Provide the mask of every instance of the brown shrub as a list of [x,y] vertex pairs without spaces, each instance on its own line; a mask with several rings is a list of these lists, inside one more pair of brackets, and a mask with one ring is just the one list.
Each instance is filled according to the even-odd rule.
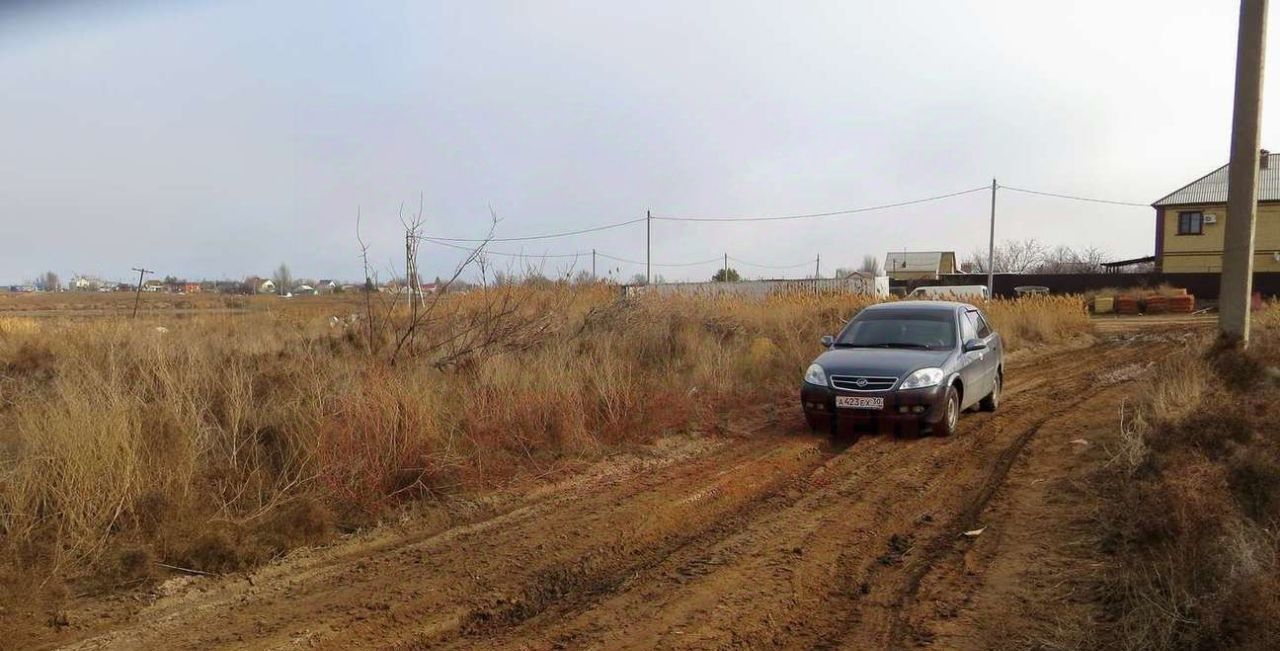
[[[140,320],[51,321],[35,329],[6,331],[0,339],[0,375],[42,376],[44,381],[1,384],[6,412],[0,426],[0,551],[70,574],[121,572],[120,546],[137,546],[165,563],[216,572],[229,571],[296,546],[322,543],[334,529],[374,523],[405,501],[486,488],[606,453],[618,445],[644,443],[673,431],[721,432],[738,410],[789,395],[824,334],[833,334],[873,298],[847,295],[779,296],[762,299],[658,297],[618,300],[612,289],[512,288],[448,297],[392,364],[388,353],[408,315],[393,311],[373,329],[372,345],[364,323],[329,319],[359,311],[358,303],[329,300],[283,302],[265,297],[244,298],[252,313],[165,320],[161,302],[146,296]],[[1012,347],[1063,341],[1089,329],[1080,300],[1052,297],[990,303],[989,313]],[[221,299],[191,296],[195,308],[222,307]],[[129,302],[110,296],[104,299],[127,315]]]

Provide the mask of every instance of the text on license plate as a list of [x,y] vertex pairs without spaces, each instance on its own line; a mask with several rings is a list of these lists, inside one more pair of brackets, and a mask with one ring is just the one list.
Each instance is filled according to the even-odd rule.
[[844,396],[836,396],[835,400],[837,408],[880,410],[884,408],[884,397]]

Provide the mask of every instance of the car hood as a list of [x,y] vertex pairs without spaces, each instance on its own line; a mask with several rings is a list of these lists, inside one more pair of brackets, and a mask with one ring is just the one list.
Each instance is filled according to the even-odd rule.
[[853,375],[902,377],[915,370],[928,367],[943,367],[953,352],[949,350],[935,351],[913,349],[843,348],[829,350],[818,357],[814,362],[822,366],[827,375]]

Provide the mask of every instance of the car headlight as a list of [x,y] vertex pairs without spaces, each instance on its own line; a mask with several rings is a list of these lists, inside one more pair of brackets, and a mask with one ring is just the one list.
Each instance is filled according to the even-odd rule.
[[827,380],[824,369],[819,365],[815,363],[810,365],[804,375],[804,381],[811,384],[822,386],[827,386]]
[[913,389],[930,387],[938,385],[942,382],[944,375],[943,371],[939,368],[924,368],[911,373],[902,383],[899,388],[902,389]]

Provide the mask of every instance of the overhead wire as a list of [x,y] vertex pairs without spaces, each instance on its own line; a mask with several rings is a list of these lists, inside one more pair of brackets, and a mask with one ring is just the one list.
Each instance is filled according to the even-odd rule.
[[[508,252],[491,250],[487,248],[482,248],[481,253],[487,255],[494,255],[519,258],[530,258],[534,259],[553,258],[577,258],[591,255],[591,251],[572,253],[549,254],[551,253],[537,254]],[[429,237],[419,237],[418,239],[429,243],[465,251],[475,251],[479,247],[473,247],[454,244],[447,242],[439,241],[435,238]]]
[[747,266],[772,269],[789,269],[811,265],[817,260],[815,259],[808,260],[800,263],[789,265],[771,265],[754,263],[737,258],[733,256],[728,256],[728,260],[740,263]]
[[513,237],[471,238],[433,236],[429,239],[453,242],[471,242],[475,243],[486,242],[506,242],[539,240],[573,236],[607,230],[647,221],[645,217],[635,219],[576,230],[537,235]]
[[862,213],[930,202],[964,195],[990,189],[986,185],[956,192],[899,202],[817,213],[810,213],[776,216],[748,217],[677,217],[653,216],[653,220],[693,222],[757,222],[793,220],[815,218]]
[[[722,258],[718,256],[717,257],[705,260],[676,263],[663,263],[657,262],[647,263],[657,267],[689,267],[721,262]],[[598,256],[604,258],[620,262],[639,265],[643,265],[648,264],[644,261],[632,260],[597,252]]]
[[1001,189],[1030,194],[1079,201],[1106,204],[1148,208],[1150,204],[1087,197],[1047,192],[1004,185],[996,186]]

